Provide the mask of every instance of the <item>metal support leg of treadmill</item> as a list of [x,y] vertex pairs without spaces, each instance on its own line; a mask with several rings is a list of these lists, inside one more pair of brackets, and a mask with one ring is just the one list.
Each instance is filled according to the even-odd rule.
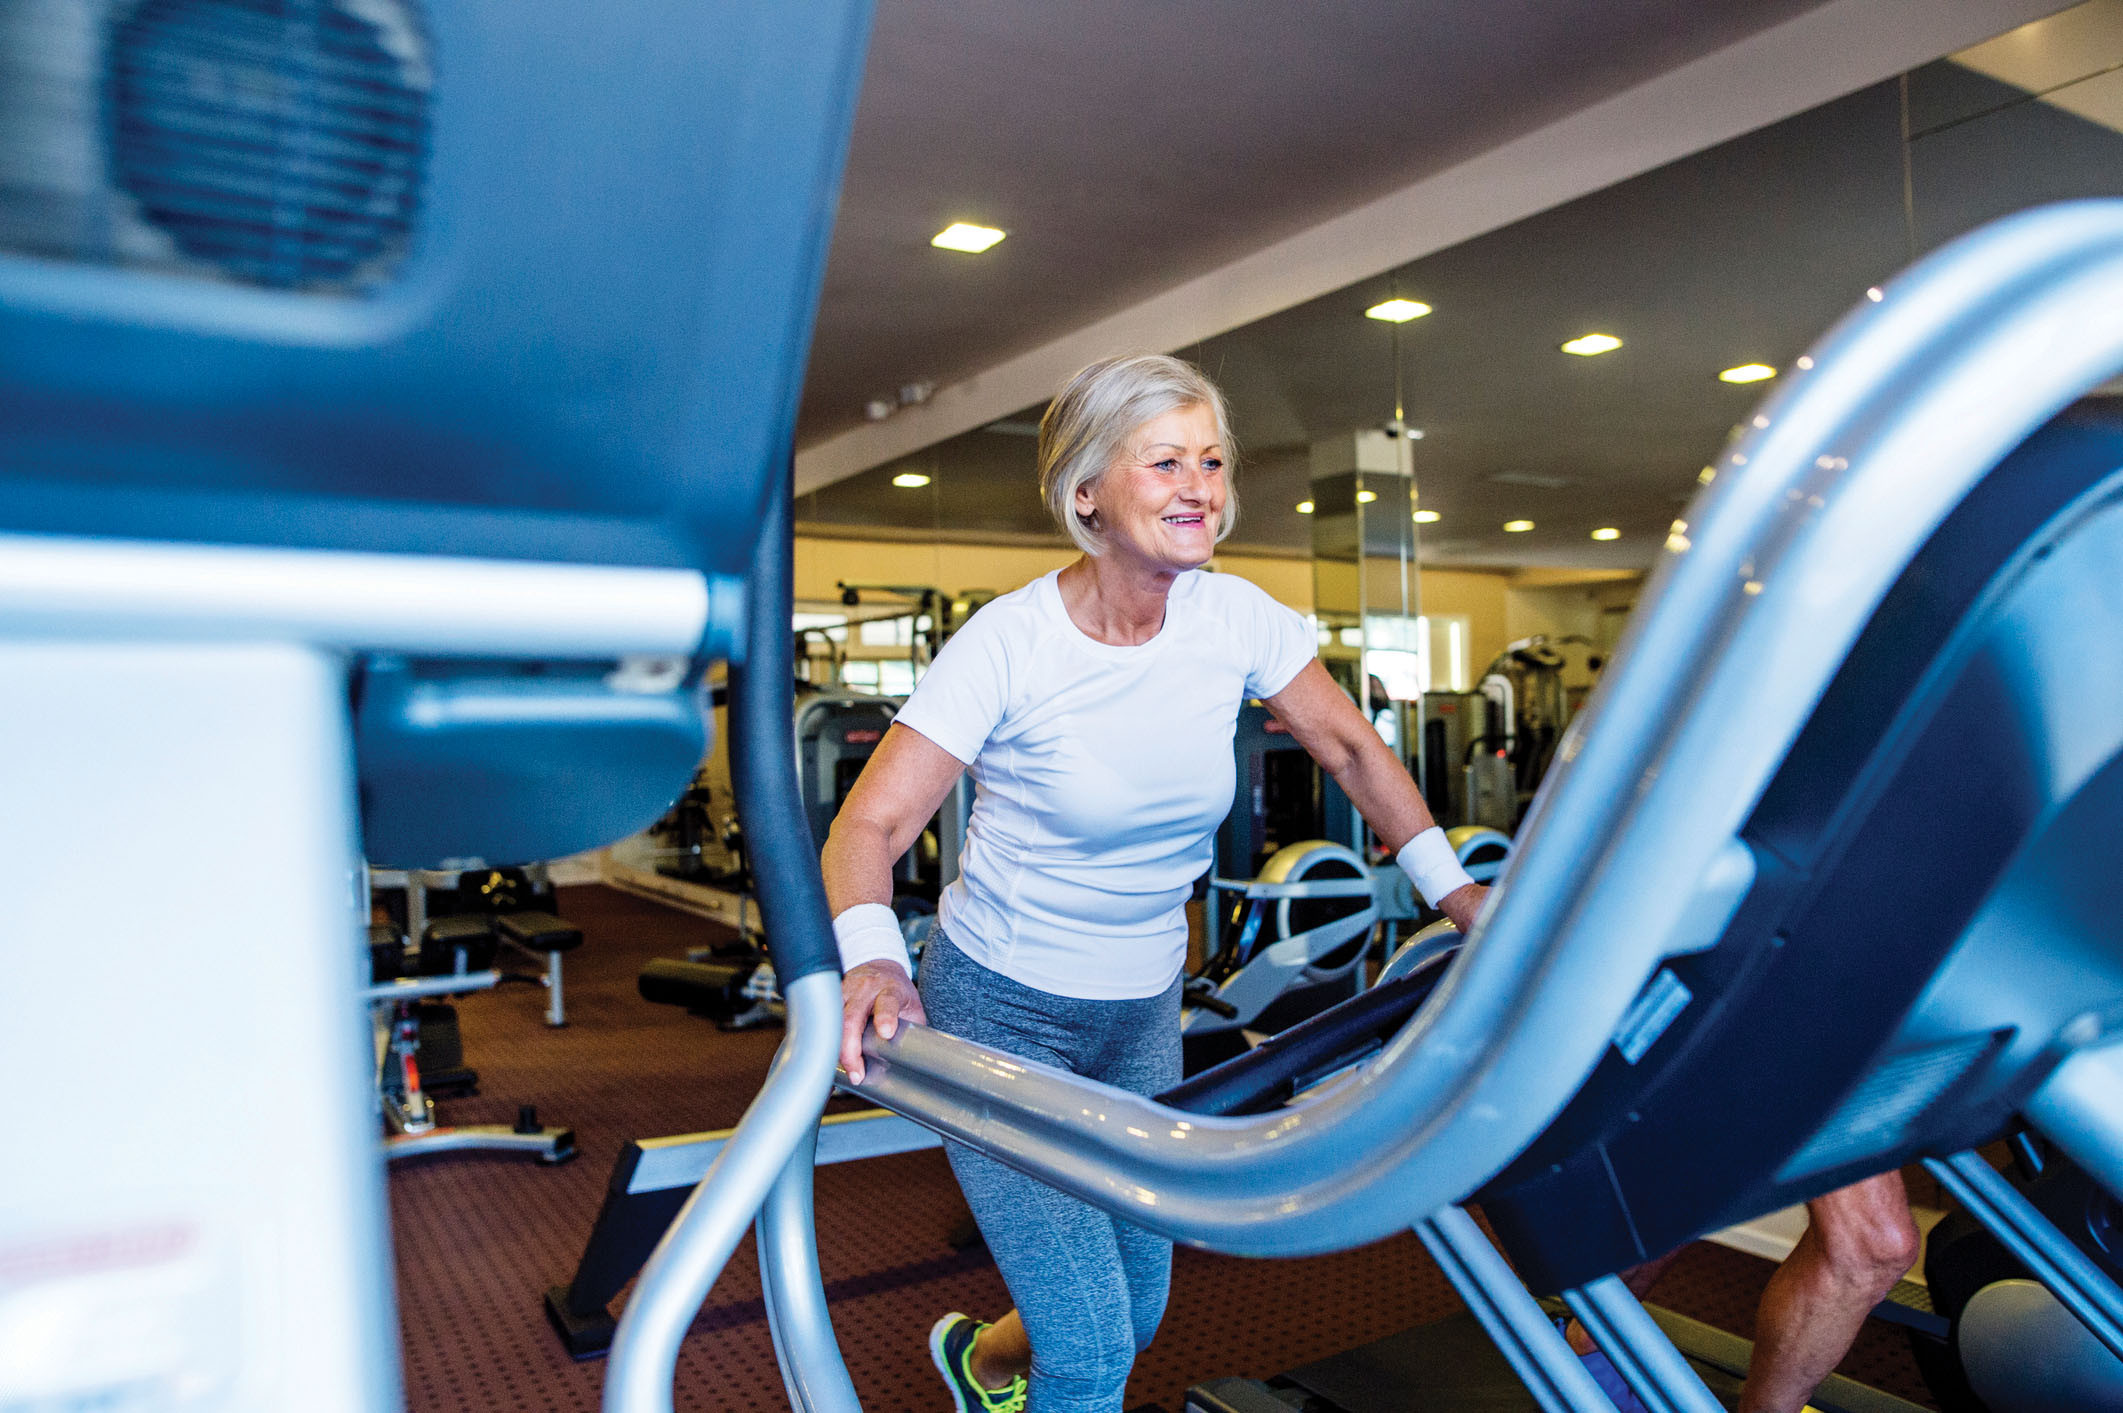
[[1619,1278],[1611,1275],[1562,1294],[1565,1303],[1651,1413],[1723,1413],[1723,1406]]
[[1414,1224],[1417,1233],[1522,1382],[1547,1413],[1614,1413],[1614,1407],[1560,1332],[1468,1214],[1458,1207],[1447,1207]]
[[1926,1159],[1926,1166],[1974,1218],[1994,1234],[2058,1300],[2119,1358],[2123,1358],[2123,1292],[2010,1183],[1974,1152],[1965,1152],[1946,1159]]
[[817,1254],[813,1208],[813,1174],[816,1144],[816,1129],[793,1152],[762,1206],[755,1229],[763,1293],[774,1349],[794,1413],[860,1413],[860,1403],[833,1335]]
[[615,1333],[602,1403],[605,1413],[672,1413],[675,1366],[682,1338],[735,1247],[794,1153],[815,1128],[831,1086],[841,1034],[840,976],[830,970],[804,976],[787,988],[788,1030],[767,1080],[708,1174],[689,1199],[647,1263]]

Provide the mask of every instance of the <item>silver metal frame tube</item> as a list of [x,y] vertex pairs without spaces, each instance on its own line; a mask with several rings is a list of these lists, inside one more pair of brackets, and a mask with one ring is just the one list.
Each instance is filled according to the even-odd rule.
[[372,984],[362,991],[362,1001],[371,1005],[423,999],[435,996],[462,994],[493,988],[499,984],[500,974],[498,970],[484,970],[478,972],[452,973],[420,978],[399,978]]
[[672,1376],[681,1341],[726,1262],[793,1154],[812,1134],[831,1088],[841,1034],[840,979],[836,972],[815,972],[792,983],[785,993],[788,1032],[769,1075],[726,1146],[651,1255],[618,1325],[610,1355],[602,1406],[607,1413],[669,1413],[673,1406]]
[[[1380,1238],[1477,1189],[1545,1128],[1600,1059],[1626,1009],[1665,959],[1713,945],[1751,882],[1753,855],[1736,836],[1877,606],[1933,531],[2005,454],[2081,393],[2123,370],[2123,201],[2077,202],[2021,214],[1964,237],[1875,293],[1801,361],[1706,478],[1712,483],[1673,531],[1646,600],[1587,710],[1574,722],[1487,910],[1430,1004],[1356,1077],[1309,1104],[1247,1119],[1200,1119],[912,1026],[877,1048],[864,1096],[1177,1241],[1242,1254],[1308,1254]],[[1646,893],[1647,876],[1677,883]]]
[[1724,1413],[1723,1406],[1619,1278],[1611,1275],[1563,1293],[1564,1302],[1651,1413]]
[[711,595],[738,593],[735,584],[711,583],[698,571],[0,534],[0,602],[13,632],[210,640],[296,640],[329,649],[420,654],[595,659],[629,656],[687,658],[699,650],[715,606],[718,621],[729,621],[731,605],[711,605]]
[[1577,1354],[1466,1211],[1449,1206],[1416,1224],[1414,1229],[1524,1385],[1547,1413],[1614,1413],[1614,1404],[1597,1385]]
[[817,1254],[813,1213],[813,1173],[816,1144],[816,1129],[788,1160],[759,1213],[756,1230],[763,1295],[775,1351],[792,1409],[799,1413],[860,1413],[860,1403],[833,1334]]
[[540,1154],[553,1151],[554,1130],[540,1130],[521,1134],[506,1125],[441,1126],[424,1133],[395,1135],[384,1139],[385,1157],[392,1161],[447,1152],[478,1151],[496,1151]]
[[1971,1214],[1996,1236],[2018,1260],[2113,1353],[2123,1359],[2123,1292],[2017,1189],[1972,1151],[1942,1159],[1926,1159],[1926,1166]]

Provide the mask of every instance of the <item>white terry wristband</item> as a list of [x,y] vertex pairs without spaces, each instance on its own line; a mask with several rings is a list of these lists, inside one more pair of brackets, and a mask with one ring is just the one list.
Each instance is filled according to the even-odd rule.
[[834,918],[833,925],[843,973],[869,961],[886,960],[896,962],[911,978],[913,970],[897,916],[887,904],[867,903],[852,906]]
[[1474,881],[1461,864],[1441,827],[1433,826],[1408,841],[1397,854],[1397,861],[1427,905],[1435,909],[1442,898]]

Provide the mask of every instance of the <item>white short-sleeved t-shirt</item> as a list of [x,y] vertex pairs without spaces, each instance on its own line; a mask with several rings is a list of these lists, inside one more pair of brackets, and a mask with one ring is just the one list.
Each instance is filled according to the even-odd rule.
[[1281,692],[1317,653],[1307,622],[1245,579],[1199,571],[1181,574],[1171,588],[1164,625],[1152,640],[1137,646],[1104,645],[1077,629],[1064,608],[1055,572],[983,606],[946,644],[896,718],[968,765],[977,788],[957,879],[943,893],[940,918],[953,943],[981,964],[1036,989],[1077,998],[1118,999],[1159,995],[1183,969],[1187,936],[1184,908],[1194,882],[1211,865],[1212,835],[1233,804],[1233,737],[1241,703]]

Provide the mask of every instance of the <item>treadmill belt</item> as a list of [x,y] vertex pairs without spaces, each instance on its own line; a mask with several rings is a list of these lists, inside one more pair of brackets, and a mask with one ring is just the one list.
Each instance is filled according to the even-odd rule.
[[[1354,1350],[1294,1370],[1276,1382],[1293,1385],[1321,1401],[1315,1413],[1505,1413],[1540,1413],[1540,1405],[1526,1390],[1473,1315],[1464,1313],[1437,1323],[1403,1331]],[[1729,1408],[1737,1404],[1739,1380],[1708,1366],[1696,1365],[1711,1390]]]
[[[1364,1346],[1294,1370],[1271,1382],[1286,1404],[1299,1405],[1298,1391],[1315,1401],[1302,1404],[1307,1413],[1540,1413],[1540,1404],[1528,1393],[1472,1314],[1462,1313],[1442,1321],[1393,1334]],[[1655,1306],[1646,1308],[1690,1362],[1714,1396],[1729,1409],[1736,1407],[1751,1347],[1743,1340]],[[1924,1413],[1921,1407],[1833,1375],[1810,1401],[1822,1413]]]

